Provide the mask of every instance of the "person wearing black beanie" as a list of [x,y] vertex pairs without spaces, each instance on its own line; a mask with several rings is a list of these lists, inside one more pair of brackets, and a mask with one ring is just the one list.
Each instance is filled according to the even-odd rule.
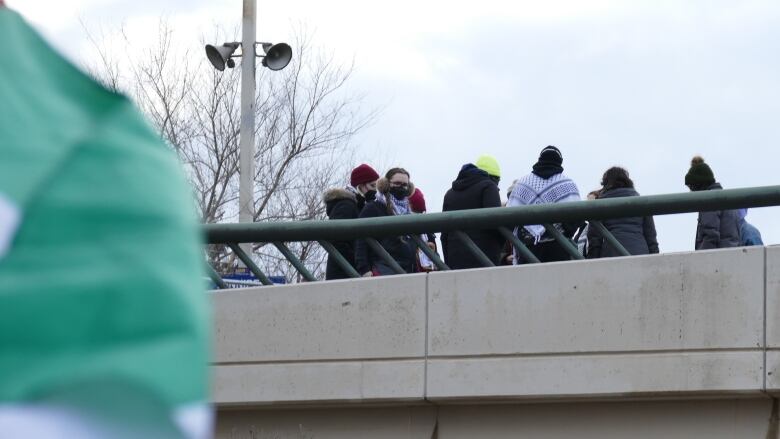
[[709,190],[707,189],[716,182],[714,176],[713,172],[710,167],[706,164],[701,156],[694,156],[691,162],[691,166],[685,177],[685,185],[689,187],[691,191]]
[[[721,211],[699,212],[695,242],[695,250],[701,250],[736,247],[740,246],[741,240],[739,222],[740,218],[737,210],[723,210]],[[715,179],[713,171],[701,156],[695,156],[691,161],[691,166],[685,177],[685,185],[692,191],[715,190],[722,190],[722,186]]]
[[[509,195],[507,205],[508,207],[558,203],[576,201],[581,200],[576,183],[564,174],[562,153],[556,146],[548,145],[541,150],[537,161],[532,168],[532,172],[518,179],[513,190]],[[570,255],[556,240],[554,236],[543,224],[517,226],[513,233],[529,247],[530,251],[542,262],[562,261],[571,259]],[[552,225],[566,237],[571,238],[581,225],[578,221],[574,223],[556,223]],[[514,263],[519,264],[528,262],[515,250]]]

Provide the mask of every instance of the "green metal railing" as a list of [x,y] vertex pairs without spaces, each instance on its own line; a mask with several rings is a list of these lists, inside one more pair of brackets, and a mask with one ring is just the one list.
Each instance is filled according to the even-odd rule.
[[[337,241],[364,239],[373,252],[387,263],[397,274],[405,273],[376,239],[395,236],[411,236],[415,245],[431,259],[439,270],[449,270],[447,266],[418,235],[435,232],[448,232],[456,235],[485,267],[494,266],[492,262],[473,242],[463,230],[496,230],[509,241],[521,256],[530,263],[539,262],[527,246],[512,233],[513,228],[525,225],[542,224],[573,259],[584,259],[575,244],[552,224],[588,221],[620,255],[629,256],[628,252],[600,221],[609,219],[773,206],[780,206],[780,186],[760,187],[619,198],[516,207],[505,207],[349,220],[216,224],[204,225],[207,244],[221,244],[229,246],[237,256],[265,286],[271,283],[263,272],[239,247],[240,243],[272,243],[306,280],[313,281],[314,277],[285,244],[289,242],[317,241],[350,277],[360,277],[357,272],[331,243]],[[219,288],[222,281],[212,268],[209,273]]]

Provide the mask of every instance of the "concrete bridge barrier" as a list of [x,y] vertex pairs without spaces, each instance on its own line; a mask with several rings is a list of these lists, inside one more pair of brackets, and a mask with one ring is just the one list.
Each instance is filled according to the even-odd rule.
[[780,247],[734,249],[434,273],[213,292],[215,316],[214,401],[218,408],[218,437],[401,437],[405,438],[518,437],[650,437],[777,437],[778,409],[774,395],[780,392]]

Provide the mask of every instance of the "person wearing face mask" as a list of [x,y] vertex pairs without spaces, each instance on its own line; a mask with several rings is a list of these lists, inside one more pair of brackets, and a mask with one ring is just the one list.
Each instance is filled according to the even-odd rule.
[[[367,201],[373,201],[375,197],[377,181],[379,177],[378,173],[370,166],[362,163],[351,171],[350,180],[350,185],[345,188],[335,188],[327,190],[323,196],[328,218],[332,220],[341,219],[357,219]],[[333,245],[351,265],[355,268],[355,240],[348,241],[334,241]],[[329,256],[326,267],[326,280],[339,279],[344,279],[349,277],[333,258]]]
[[[402,168],[392,168],[386,173],[384,178],[377,180],[377,192],[374,200],[367,202],[360,214],[359,218],[365,218],[411,214],[409,196],[415,191],[408,172]],[[410,236],[396,236],[379,239],[379,243],[401,267],[407,273],[412,273],[416,271],[416,246]],[[365,277],[396,274],[394,270],[378,255],[369,247],[365,240],[359,239],[356,244],[356,250],[355,254],[357,271]]]

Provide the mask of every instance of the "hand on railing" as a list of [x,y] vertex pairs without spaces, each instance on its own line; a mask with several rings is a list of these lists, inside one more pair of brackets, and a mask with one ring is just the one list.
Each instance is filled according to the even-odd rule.
[[364,277],[373,277],[373,273],[374,272],[370,271],[365,273],[361,276]]

